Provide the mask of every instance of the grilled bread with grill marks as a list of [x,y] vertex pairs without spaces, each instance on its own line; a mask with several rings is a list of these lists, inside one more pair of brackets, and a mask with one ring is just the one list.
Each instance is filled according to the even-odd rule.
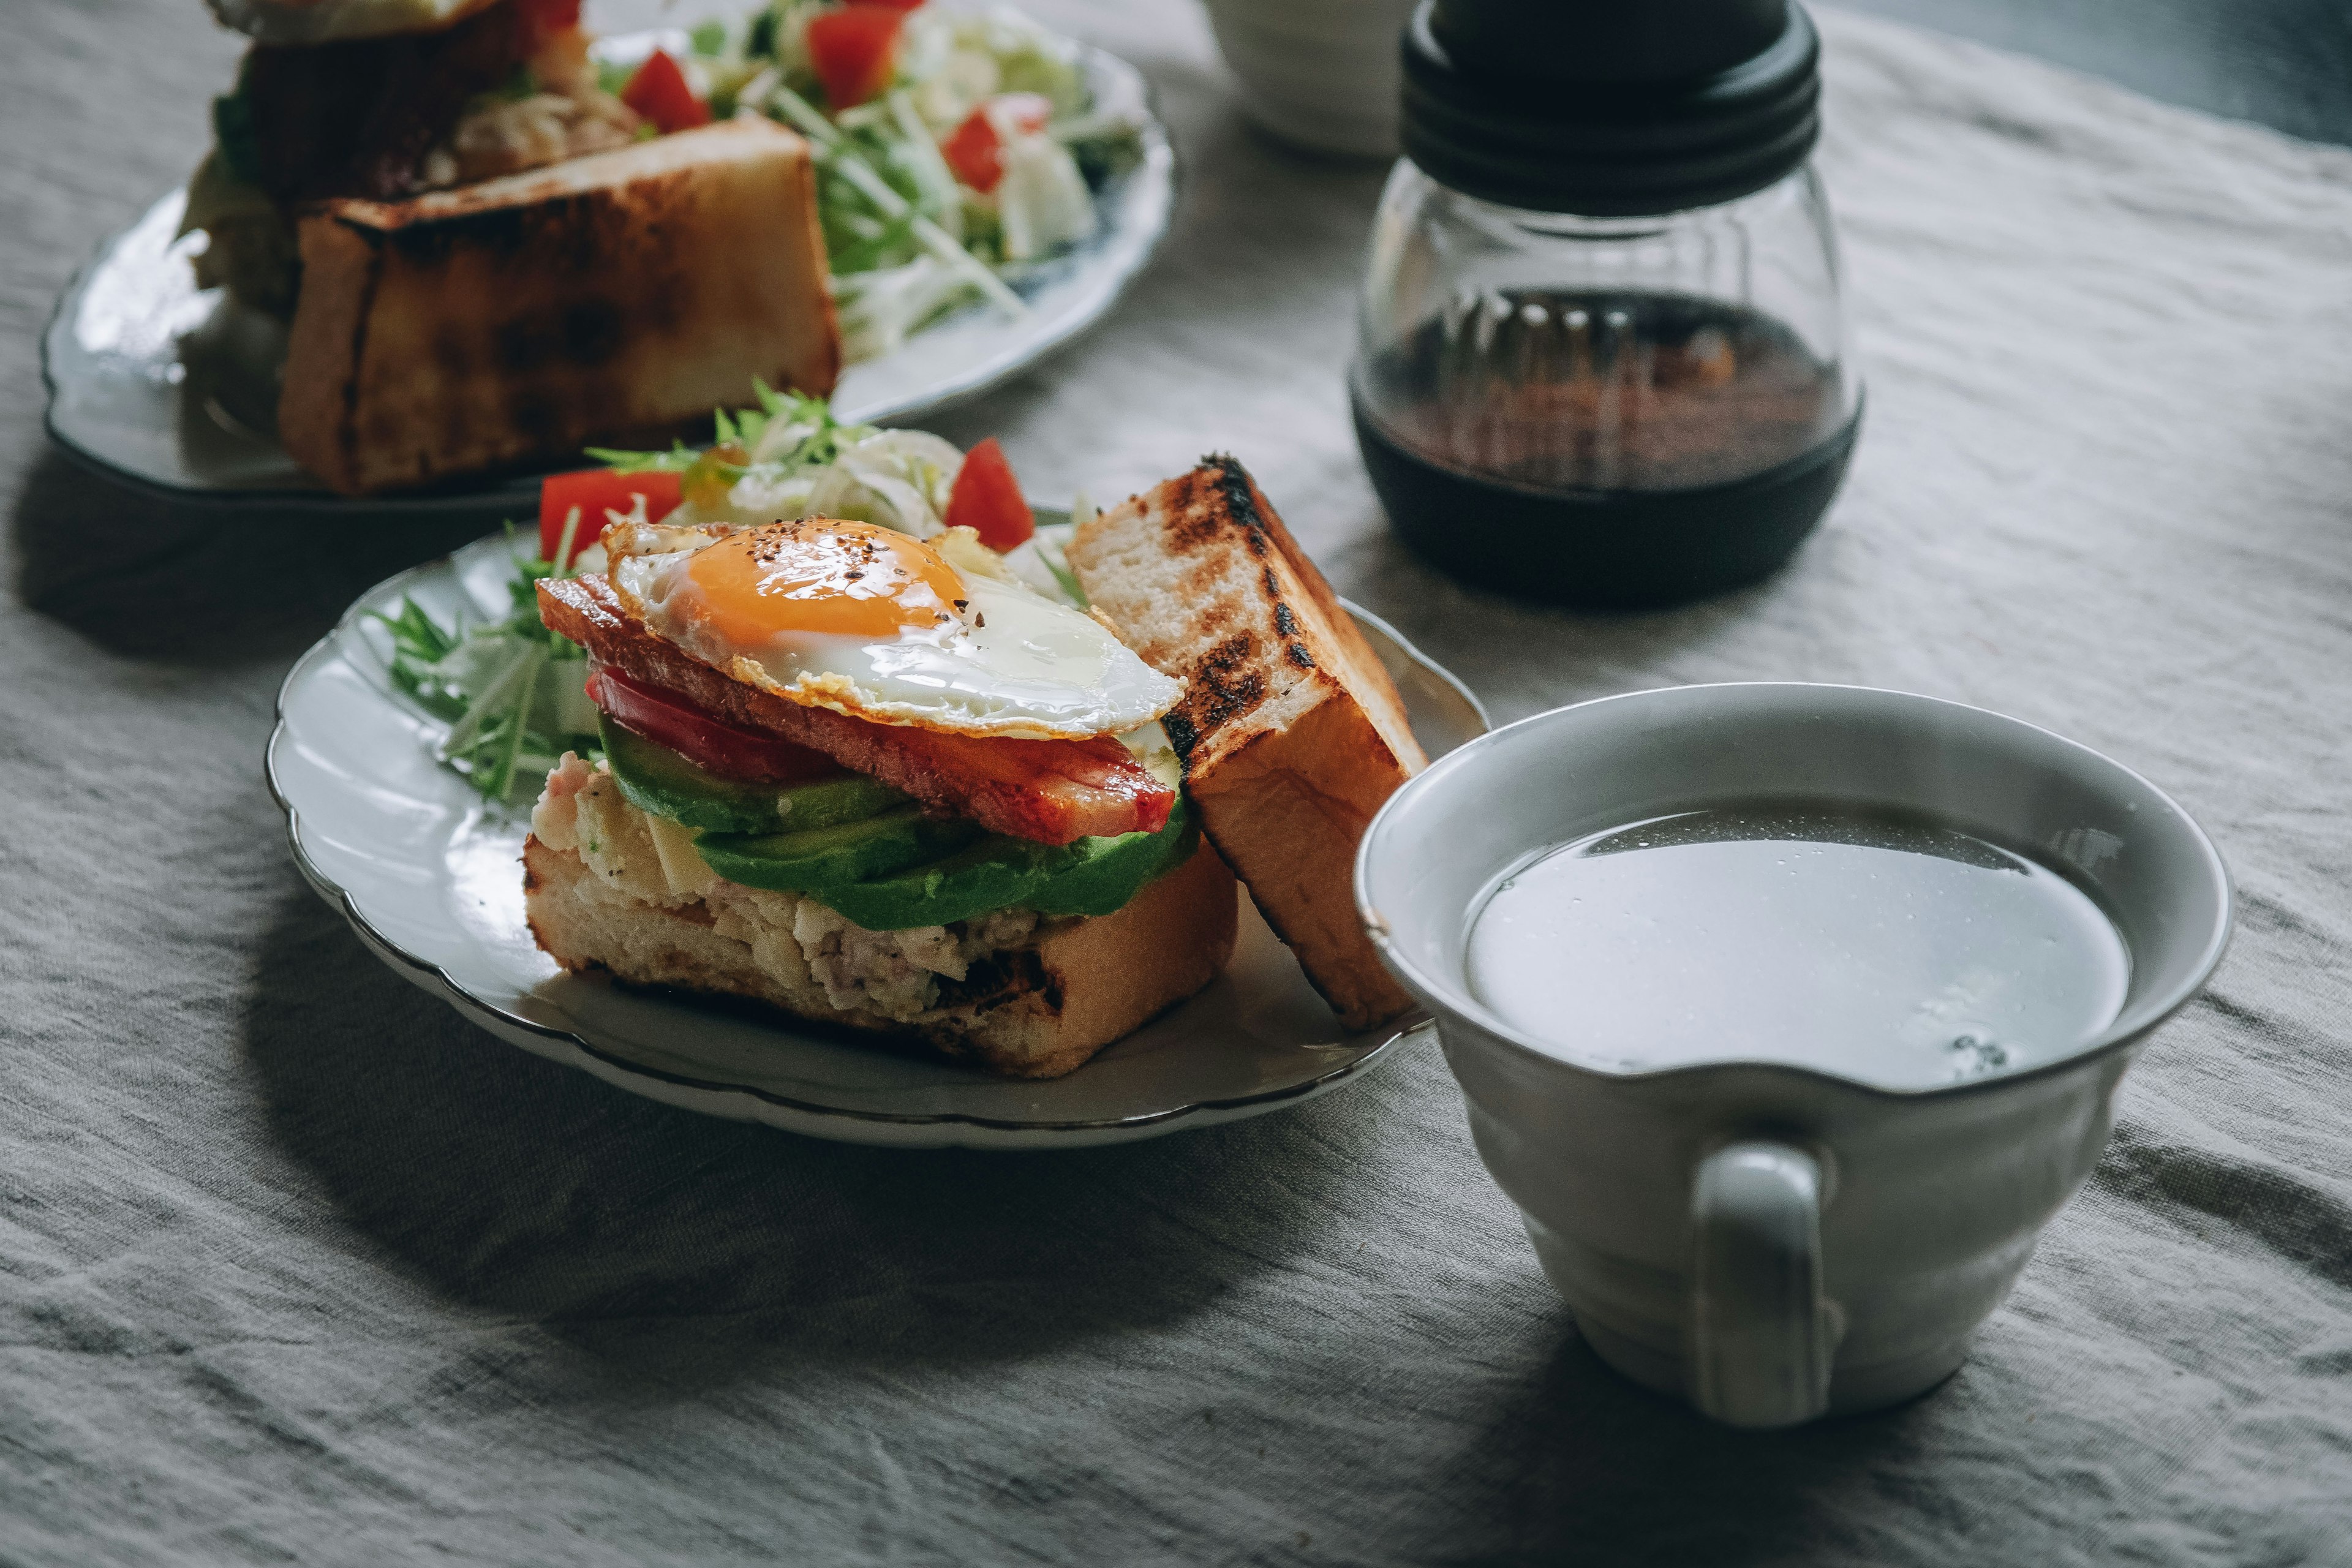
[[447,476],[573,459],[583,445],[667,437],[752,398],[754,377],[815,395],[831,393],[841,365],[808,146],[797,134],[764,120],[746,117],[401,202],[331,199],[300,217],[301,279],[279,407],[279,437],[291,456],[337,491],[355,494],[422,485]]
[[1187,696],[1162,721],[1184,765],[1186,789],[1207,835],[1325,997],[1350,1027],[1370,1027],[1408,1011],[1412,1002],[1387,973],[1358,921],[1351,882],[1354,853],[1371,816],[1399,785],[1427,763],[1392,682],[1327,584],[1239,461],[1214,455],[1193,470],[1101,514],[1076,531],[1066,558],[1091,602],[1150,665],[1187,683]]

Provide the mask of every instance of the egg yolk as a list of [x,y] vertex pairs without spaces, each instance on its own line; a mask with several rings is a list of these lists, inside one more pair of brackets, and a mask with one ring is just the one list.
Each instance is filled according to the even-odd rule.
[[731,536],[696,552],[686,565],[709,629],[730,643],[754,646],[792,632],[886,637],[945,623],[966,596],[960,576],[935,550],[908,535],[877,526],[837,520],[811,519],[772,524]]

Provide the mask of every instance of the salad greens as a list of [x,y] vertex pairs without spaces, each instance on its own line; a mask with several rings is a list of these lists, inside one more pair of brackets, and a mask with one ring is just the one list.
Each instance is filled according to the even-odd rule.
[[[707,89],[714,114],[756,110],[793,126],[810,139],[819,169],[818,204],[846,358],[855,361],[888,353],[921,327],[976,300],[1017,316],[1026,309],[1002,275],[1093,235],[1097,224],[1093,192],[1140,157],[1140,107],[1094,103],[1074,44],[1007,8],[973,16],[919,6],[907,14],[884,91],[847,106],[830,103],[810,39],[810,24],[839,8],[824,0],[777,0],[737,34],[708,22],[692,32],[688,68]],[[974,134],[984,143],[979,163],[958,166],[942,151]]]
[[536,605],[536,584],[546,577],[569,574],[555,563],[526,558],[518,551],[510,582],[511,609],[504,617],[474,626],[445,628],[410,596],[396,616],[373,615],[390,636],[392,682],[429,713],[452,726],[436,749],[441,758],[469,779],[485,797],[505,801],[521,787],[533,795],[565,750],[594,754],[597,711],[585,694],[586,651],[543,626]]
[[823,399],[776,392],[761,384],[759,408],[714,414],[715,444],[698,452],[678,444],[667,453],[594,448],[588,455],[623,472],[679,471],[682,500],[669,520],[683,525],[721,521],[746,524],[820,515],[873,523],[927,539],[943,531],[946,508],[963,454],[950,443],[926,432],[841,423]]

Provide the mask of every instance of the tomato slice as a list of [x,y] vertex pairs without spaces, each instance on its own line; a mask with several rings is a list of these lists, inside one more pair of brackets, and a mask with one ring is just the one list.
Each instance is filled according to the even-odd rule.
[[982,542],[1001,552],[1009,551],[1029,538],[1034,531],[1034,518],[997,439],[989,437],[969,450],[952,487],[944,521],[949,527],[970,526],[976,531]]
[[647,740],[672,750],[716,775],[742,782],[784,785],[814,782],[848,772],[826,754],[771,734],[727,723],[691,707],[682,698],[635,679],[609,667],[599,666],[591,674],[584,688],[591,700],[611,719]]
[[623,89],[621,99],[625,104],[666,134],[709,123],[712,117],[708,104],[695,94],[677,61],[665,50],[656,49],[641,64]]
[[607,511],[630,512],[638,495],[645,497],[647,521],[657,521],[680,504],[681,475],[677,471],[651,470],[623,474],[604,468],[547,476],[542,481],[540,512],[540,558],[553,562],[571,508],[578,506],[582,517],[574,531],[572,552],[574,557],[598,541],[608,521]]
[[992,192],[1003,178],[1003,126],[1021,132],[1041,131],[1053,116],[1052,101],[1034,93],[1002,94],[983,101],[939,145],[943,157],[960,182],[982,194]]
[[887,90],[895,73],[897,45],[906,13],[901,7],[862,1],[811,18],[804,35],[811,66],[823,86],[830,108],[836,111],[863,103]]

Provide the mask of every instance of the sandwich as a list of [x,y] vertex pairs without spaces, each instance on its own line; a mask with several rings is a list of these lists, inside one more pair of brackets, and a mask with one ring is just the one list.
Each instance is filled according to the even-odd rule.
[[716,122],[673,58],[657,52],[610,91],[579,25],[579,0],[213,0],[220,18],[253,37],[234,92],[215,103],[216,143],[192,183],[184,226],[207,233],[198,279],[290,324],[278,405],[278,434],[289,455],[334,489],[353,494],[423,485],[454,476],[544,464],[590,443],[670,434],[718,406],[745,402],[756,380],[827,394],[841,365],[809,146],[798,134],[755,115]]
[[1181,692],[1094,620],[1027,587],[967,528],[923,540],[871,523],[805,517],[756,526],[620,522],[603,533],[605,570],[539,584],[541,619],[589,651],[588,691],[604,716],[602,763],[568,753],[548,778],[525,848],[526,909],[538,942],[569,970],[602,969],[626,982],[741,997],[850,1031],[909,1038],[1013,1076],[1054,1077],[1210,982],[1230,959],[1237,911],[1233,877],[1199,838],[1157,721]]
[[[1420,760],[1386,675],[1251,486],[1252,522],[1177,548],[1164,528],[1157,561],[1107,554],[1140,498],[1080,531],[1069,564],[1120,607],[1083,609],[1023,560],[1029,518],[991,443],[951,477],[955,500],[923,532],[817,515],[765,522],[706,520],[724,505],[680,503],[658,520],[612,511],[586,573],[545,575],[535,589],[544,626],[586,649],[586,692],[600,712],[601,759],[567,752],[548,775],[523,852],[527,915],[538,943],[568,971],[753,1004],[858,1037],[911,1043],[1012,1077],[1056,1077],[1212,982],[1231,959],[1239,900],[1226,843],[1255,870],[1249,890],[1344,1019],[1369,1027],[1409,1005],[1374,988],[1336,931],[1354,917],[1347,883],[1355,805],[1301,819],[1303,794],[1358,802]],[[1192,655],[1238,613],[1280,633],[1225,637],[1219,659]],[[1209,597],[1154,601],[1148,584],[1191,575]],[[1017,511],[956,503],[990,488]],[[1255,605],[1222,577],[1265,579]],[[1300,649],[1318,661],[1313,681],[1291,677]]]

